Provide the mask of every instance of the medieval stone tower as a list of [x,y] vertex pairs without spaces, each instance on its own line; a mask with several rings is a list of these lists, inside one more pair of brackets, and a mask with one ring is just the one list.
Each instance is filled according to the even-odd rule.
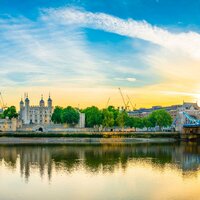
[[30,106],[30,101],[28,97],[28,94],[25,95],[25,100],[21,99],[20,104],[20,111],[19,113],[21,121],[22,119],[23,124],[47,124],[51,123],[51,118],[53,111],[52,100],[49,94],[49,97],[47,101],[47,106],[45,106],[45,102],[43,99],[43,95],[41,95],[41,98],[38,106]]

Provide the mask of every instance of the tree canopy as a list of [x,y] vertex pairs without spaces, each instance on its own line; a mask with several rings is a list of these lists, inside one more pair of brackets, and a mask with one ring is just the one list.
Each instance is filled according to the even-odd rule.
[[52,115],[51,120],[55,123],[59,124],[62,123],[61,117],[63,109],[62,107],[56,106]]
[[18,112],[17,114],[16,107],[15,106],[11,106],[9,107],[3,111],[3,115],[2,113],[1,117],[4,118],[8,117],[10,119],[19,117],[18,116]]
[[118,115],[116,121],[118,126],[121,126],[119,127],[124,128],[124,126],[125,126],[128,119],[128,115],[126,111],[121,111]]
[[83,111],[85,114],[85,119],[86,127],[91,127],[98,126],[102,124],[102,113],[97,107],[93,106],[91,107],[89,107],[83,110]]
[[108,106],[107,111],[108,109],[108,111],[113,113],[114,122],[114,126],[117,126],[117,118],[119,114],[119,109],[117,109],[113,106]]
[[62,123],[66,123],[70,125],[74,125],[78,123],[79,121],[79,112],[75,109],[73,107],[69,106],[65,108],[64,108],[57,106],[56,106],[52,115],[52,116],[51,120],[55,123],[59,124]]
[[66,123],[72,125],[74,125],[78,123],[79,121],[79,112],[70,106],[67,106],[69,107],[63,109],[62,111],[61,118],[62,123]]
[[160,127],[160,129],[164,127],[170,126],[172,123],[172,118],[169,113],[165,110],[164,109],[160,109],[160,110],[153,111],[150,115],[149,118],[152,123],[153,126],[157,126],[156,125]]
[[103,109],[102,114],[103,118],[102,123],[103,127],[112,127],[113,126],[115,121],[114,118],[114,113],[113,112],[108,110],[109,109]]

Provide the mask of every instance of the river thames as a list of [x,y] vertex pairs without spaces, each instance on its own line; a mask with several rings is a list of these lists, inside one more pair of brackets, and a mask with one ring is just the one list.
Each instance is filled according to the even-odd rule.
[[179,144],[175,143],[159,144],[149,144],[109,145],[56,145],[16,145],[8,146],[4,145],[0,146],[0,199],[5,200],[25,200],[29,199],[34,200],[38,199],[59,200],[100,200],[104,199],[145,200],[173,200],[195,200],[200,199],[200,146],[197,144]]

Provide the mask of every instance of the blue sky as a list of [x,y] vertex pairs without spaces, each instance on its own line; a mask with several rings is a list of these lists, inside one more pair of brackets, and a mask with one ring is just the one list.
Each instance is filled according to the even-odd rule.
[[[139,105],[164,104],[175,103],[184,98],[191,100],[198,99],[199,85],[198,79],[200,55],[200,37],[199,33],[200,21],[200,0],[111,0],[107,1],[97,0],[93,1],[85,0],[62,0],[58,1],[52,0],[38,0],[30,1],[14,0],[10,1],[0,0],[0,66],[1,90],[6,91],[9,103],[11,95],[21,96],[25,91],[29,91],[35,98],[36,94],[51,91],[56,96],[63,95],[63,91],[70,93],[69,103],[74,104],[73,97],[77,92],[81,94],[82,101],[84,106],[92,103],[101,106],[101,101],[106,101],[109,95],[114,95],[116,88],[121,87],[135,99]],[[119,104],[119,97],[113,99],[113,104]],[[56,103],[61,103],[65,100],[57,98]],[[92,99],[94,95],[99,96],[99,100]]]
[[5,1],[7,0],[0,0],[1,5],[0,10],[2,15],[7,15],[18,16],[22,15],[34,20],[39,16],[38,10],[46,8],[58,8],[70,6],[75,6],[80,7],[92,12],[101,12],[120,17],[125,19],[129,18],[133,18],[136,20],[145,20],[152,24],[157,25],[164,25],[173,26],[177,25],[178,27],[199,26],[200,16],[199,17],[200,1],[198,0],[140,0],[109,0],[105,1],[99,0],[94,1],[88,0],[58,0],[60,1],[52,0],[36,0],[32,1],[28,0],[27,1],[17,0]]

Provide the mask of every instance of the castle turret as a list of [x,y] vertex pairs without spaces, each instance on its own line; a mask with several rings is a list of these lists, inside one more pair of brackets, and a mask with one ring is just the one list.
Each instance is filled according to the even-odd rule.
[[20,110],[22,110],[24,106],[24,103],[21,97],[20,106]]
[[40,107],[44,107],[45,105],[45,103],[43,99],[43,95],[41,95],[41,99],[39,103]]
[[27,105],[28,107],[30,102],[28,97],[28,95],[25,100],[25,108]]
[[48,108],[52,108],[52,100],[50,96],[50,95],[49,93],[48,104]]

